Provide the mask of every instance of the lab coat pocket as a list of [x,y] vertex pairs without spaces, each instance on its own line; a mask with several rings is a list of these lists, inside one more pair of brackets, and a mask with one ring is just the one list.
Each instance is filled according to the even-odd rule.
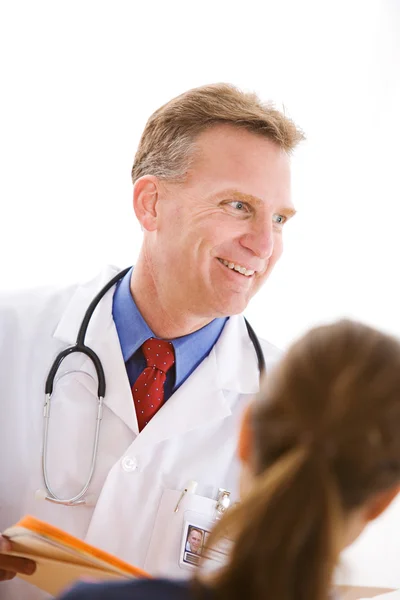
[[[165,489],[162,494],[145,562],[144,569],[153,575],[177,578],[185,578],[189,576],[197,563],[196,556],[200,554],[204,535],[203,531],[209,531],[214,523],[216,504],[216,500],[190,493],[185,494],[183,499],[181,491]],[[188,538],[192,529],[200,532],[198,541],[193,538],[193,544],[197,544],[190,550]],[[178,512],[174,511],[179,501]]]

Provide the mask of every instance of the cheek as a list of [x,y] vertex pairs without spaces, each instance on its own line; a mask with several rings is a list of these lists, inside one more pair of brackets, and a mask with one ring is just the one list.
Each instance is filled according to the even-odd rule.
[[281,257],[283,251],[282,238],[281,236],[277,237],[277,238],[274,242],[274,248],[268,263],[267,269],[258,281],[258,289],[264,283],[271,273],[280,257]]
[[282,234],[278,234],[275,238],[274,243],[274,247],[270,262],[272,262],[273,265],[278,261],[281,256],[283,252],[283,243]]

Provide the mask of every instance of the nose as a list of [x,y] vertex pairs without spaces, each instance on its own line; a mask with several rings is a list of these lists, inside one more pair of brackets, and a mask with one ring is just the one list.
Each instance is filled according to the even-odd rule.
[[273,224],[271,216],[255,219],[251,225],[251,229],[240,237],[240,244],[245,248],[250,250],[255,255],[260,258],[265,260],[270,258],[274,249],[274,237]]

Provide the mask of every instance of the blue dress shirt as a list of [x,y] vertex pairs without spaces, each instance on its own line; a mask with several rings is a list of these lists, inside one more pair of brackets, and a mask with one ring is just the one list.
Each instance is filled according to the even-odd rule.
[[[144,320],[135,303],[130,291],[130,283],[133,267],[117,285],[113,300],[112,312],[118,335],[131,387],[146,366],[146,361],[141,349],[142,344],[151,337],[156,337]],[[175,353],[175,365],[168,371],[164,390],[164,399],[166,400],[176,391],[208,354],[218,339],[228,318],[217,318],[201,329],[188,335],[171,340]]]

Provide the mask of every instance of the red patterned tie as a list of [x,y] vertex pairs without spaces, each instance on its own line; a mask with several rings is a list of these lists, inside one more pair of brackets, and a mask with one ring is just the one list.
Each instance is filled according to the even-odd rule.
[[142,350],[146,360],[147,365],[132,386],[132,391],[138,422],[140,432],[161,407],[164,399],[164,384],[166,380],[166,373],[171,368],[175,361],[174,356],[174,349],[172,343],[154,338],[151,338],[142,345]]

